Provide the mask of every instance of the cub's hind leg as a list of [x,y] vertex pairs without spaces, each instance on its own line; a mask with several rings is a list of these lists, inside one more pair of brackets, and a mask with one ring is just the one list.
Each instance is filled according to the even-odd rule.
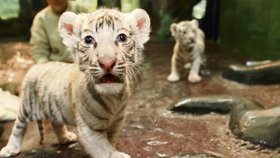
[[12,132],[9,138],[7,145],[1,149],[0,153],[0,157],[2,158],[14,156],[20,153],[20,150],[22,142],[24,135],[26,132],[28,122],[27,122],[19,116],[18,119],[16,119],[14,126],[12,130]]
[[186,69],[190,69],[192,66],[192,64],[190,63],[185,63],[184,68]]
[[29,83],[25,83],[25,85],[23,84],[24,89],[23,87],[22,105],[20,106],[18,116],[13,127],[12,132],[9,138],[7,145],[1,149],[0,153],[0,157],[9,157],[14,156],[20,153],[20,151],[22,143],[23,138],[26,132],[28,123],[32,121],[41,120],[42,116],[40,112],[39,111],[38,101],[37,96],[34,89],[30,88]]
[[66,144],[76,142],[78,138],[77,139],[77,135],[73,132],[68,131],[67,127],[65,126],[67,125],[62,124],[57,122],[51,121],[52,126],[56,135],[58,139],[61,144]]

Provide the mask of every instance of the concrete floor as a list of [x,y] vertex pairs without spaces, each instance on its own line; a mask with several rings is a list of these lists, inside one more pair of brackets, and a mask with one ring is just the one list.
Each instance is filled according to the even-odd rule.
[[[280,85],[266,86],[248,86],[225,80],[221,77],[221,73],[230,63],[242,63],[246,60],[241,56],[237,56],[233,52],[214,43],[207,43],[207,48],[206,52],[208,61],[208,65],[207,69],[211,72],[211,76],[204,76],[202,82],[196,84],[192,84],[187,81],[186,77],[176,83],[169,83],[166,79],[170,71],[170,60],[174,43],[170,42],[162,43],[151,42],[147,44],[145,51],[145,61],[143,69],[143,81],[137,89],[129,103],[127,111],[127,118],[117,145],[118,149],[129,154],[134,158],[152,158],[172,156],[189,153],[202,153],[211,154],[219,157],[234,158],[275,158],[279,156],[279,149],[266,148],[235,138],[227,128],[229,118],[228,115],[210,114],[201,116],[185,115],[173,113],[165,110],[170,104],[184,98],[192,96],[212,95],[213,94],[222,95],[227,94],[244,96],[257,101],[269,107],[280,103]],[[82,147],[78,144],[67,146],[61,146],[57,144],[56,138],[48,122],[45,122],[45,126],[46,140],[44,145],[39,145],[39,135],[36,124],[32,123],[29,127],[23,143],[22,152],[17,158],[88,158],[87,154],[83,151]],[[29,47],[27,43],[4,43],[0,44],[0,58],[2,58],[2,68],[0,64],[0,72],[4,73],[10,63],[3,63],[13,55],[4,56],[5,52],[10,51],[14,54],[17,50],[24,54],[29,51]],[[11,131],[13,121],[6,123],[1,123],[5,128],[4,133],[0,140],[0,148],[4,146]],[[14,81],[21,80],[22,75],[14,75]],[[24,73],[28,68],[14,70]]]

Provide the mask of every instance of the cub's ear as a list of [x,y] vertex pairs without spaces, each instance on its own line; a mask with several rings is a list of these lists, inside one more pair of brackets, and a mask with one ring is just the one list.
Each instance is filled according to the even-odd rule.
[[141,9],[134,9],[130,14],[129,12],[130,19],[132,23],[132,30],[135,31],[135,35],[138,37],[136,37],[139,42],[139,44],[143,44],[147,42],[149,40],[150,28],[151,23],[150,20],[149,16],[145,10]]
[[194,20],[191,20],[191,24],[195,27],[199,27],[199,23],[196,19],[192,19]]
[[66,11],[68,12],[64,12],[60,17],[59,23],[58,25],[59,33],[63,40],[63,43],[69,48],[73,48],[78,40],[79,39],[78,35],[78,31],[79,29],[77,23],[77,22],[79,15],[76,14],[72,12]]
[[176,23],[172,23],[170,26],[171,35],[175,37],[177,30],[177,24]]

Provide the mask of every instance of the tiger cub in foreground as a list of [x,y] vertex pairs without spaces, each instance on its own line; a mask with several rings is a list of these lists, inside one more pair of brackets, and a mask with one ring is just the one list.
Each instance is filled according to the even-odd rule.
[[114,9],[108,9],[104,8],[92,13],[84,14],[75,14],[71,12],[66,12],[61,15],[59,23],[59,31],[64,43],[70,50],[74,58],[75,63],[71,64],[56,62],[36,65],[29,70],[23,82],[23,90],[22,103],[18,117],[15,122],[11,135],[6,146],[0,150],[0,157],[8,157],[16,155],[20,152],[23,137],[26,131],[27,124],[32,121],[49,119],[60,143],[69,143],[77,140],[77,136],[73,133],[67,130],[65,124],[77,125],[78,137],[80,141],[89,155],[94,158],[131,158],[128,154],[120,152],[115,149],[116,139],[125,116],[125,110],[127,102],[131,92],[130,90],[135,73],[141,62],[143,44],[149,40],[150,26],[150,19],[146,11],[140,9],[136,9],[130,13],[122,13]]
[[199,27],[198,21],[194,19],[195,20],[188,21],[184,21],[177,23],[175,23],[171,24],[170,29],[172,36],[174,36],[176,42],[173,51],[173,55],[171,61],[171,72],[167,79],[171,82],[175,82],[179,80],[180,78],[179,72],[179,68],[185,67],[186,68],[191,68],[188,77],[189,82],[195,83],[201,81],[201,77],[199,74],[200,67],[204,62],[204,51],[205,47],[204,40],[204,33]]

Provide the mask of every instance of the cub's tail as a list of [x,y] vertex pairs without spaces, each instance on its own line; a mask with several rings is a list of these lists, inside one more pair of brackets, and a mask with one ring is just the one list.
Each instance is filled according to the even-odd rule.
[[42,145],[44,140],[44,133],[43,124],[42,120],[38,120],[37,123],[39,131],[40,137],[40,139],[39,144]]

